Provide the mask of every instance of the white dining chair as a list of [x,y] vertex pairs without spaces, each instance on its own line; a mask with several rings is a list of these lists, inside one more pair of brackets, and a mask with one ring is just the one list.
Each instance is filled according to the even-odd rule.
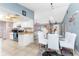
[[60,52],[59,45],[59,35],[57,34],[48,34],[48,49],[50,49],[57,52]]
[[70,50],[71,50],[71,51],[74,56],[74,49],[76,37],[77,35],[74,33],[66,32],[65,36],[65,40],[64,41],[60,41],[60,44],[61,48],[66,48]]
[[41,45],[47,45],[47,39],[45,37],[45,33],[41,31],[38,31],[38,43]]

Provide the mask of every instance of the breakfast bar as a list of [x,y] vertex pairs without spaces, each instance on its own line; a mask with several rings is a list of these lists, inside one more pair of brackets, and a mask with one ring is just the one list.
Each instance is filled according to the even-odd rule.
[[19,32],[18,35],[18,44],[19,46],[23,46],[23,47],[28,45],[32,43],[33,41],[33,32]]

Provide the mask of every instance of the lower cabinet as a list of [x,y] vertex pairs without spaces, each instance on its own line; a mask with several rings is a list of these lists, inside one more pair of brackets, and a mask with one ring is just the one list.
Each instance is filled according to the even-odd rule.
[[33,42],[33,35],[29,34],[30,35],[26,34],[22,35],[23,34],[19,34],[18,37],[18,45],[21,46],[26,46]]
[[13,40],[13,32],[11,32],[10,35],[10,39]]

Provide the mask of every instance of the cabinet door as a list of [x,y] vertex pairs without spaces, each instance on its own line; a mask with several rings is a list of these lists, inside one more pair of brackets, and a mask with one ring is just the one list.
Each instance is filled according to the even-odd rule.
[[28,35],[24,35],[23,44],[24,45],[29,45],[30,41],[30,39]]
[[18,41],[21,42],[23,41],[23,35],[18,35]]
[[32,41],[33,43],[33,37],[30,35],[24,35],[23,44],[25,45],[29,45]]
[[11,32],[10,35],[10,39],[13,39],[13,32]]
[[18,41],[19,39],[18,44],[21,46],[26,46],[33,42],[33,35],[19,35],[18,38],[19,38]]
[[22,35],[18,35],[18,46],[23,46],[23,36]]

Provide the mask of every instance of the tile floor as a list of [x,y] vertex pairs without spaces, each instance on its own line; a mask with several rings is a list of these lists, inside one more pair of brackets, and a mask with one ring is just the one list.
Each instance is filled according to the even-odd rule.
[[[2,51],[0,47],[0,52],[3,57],[4,56],[41,56],[41,53],[39,47],[37,43],[34,43],[34,42],[29,45],[25,47],[18,47],[18,43],[14,41],[10,40],[3,40],[2,43]],[[78,56],[77,52],[76,54],[75,52],[75,56]],[[3,53],[1,53],[1,52],[2,52]]]
[[39,51],[39,47],[38,44],[32,43],[29,45],[25,47],[18,47],[18,43],[14,41],[10,40],[3,40],[3,42],[2,46],[3,44],[2,49],[2,55],[5,56],[9,55],[14,56],[33,56],[37,55]]

